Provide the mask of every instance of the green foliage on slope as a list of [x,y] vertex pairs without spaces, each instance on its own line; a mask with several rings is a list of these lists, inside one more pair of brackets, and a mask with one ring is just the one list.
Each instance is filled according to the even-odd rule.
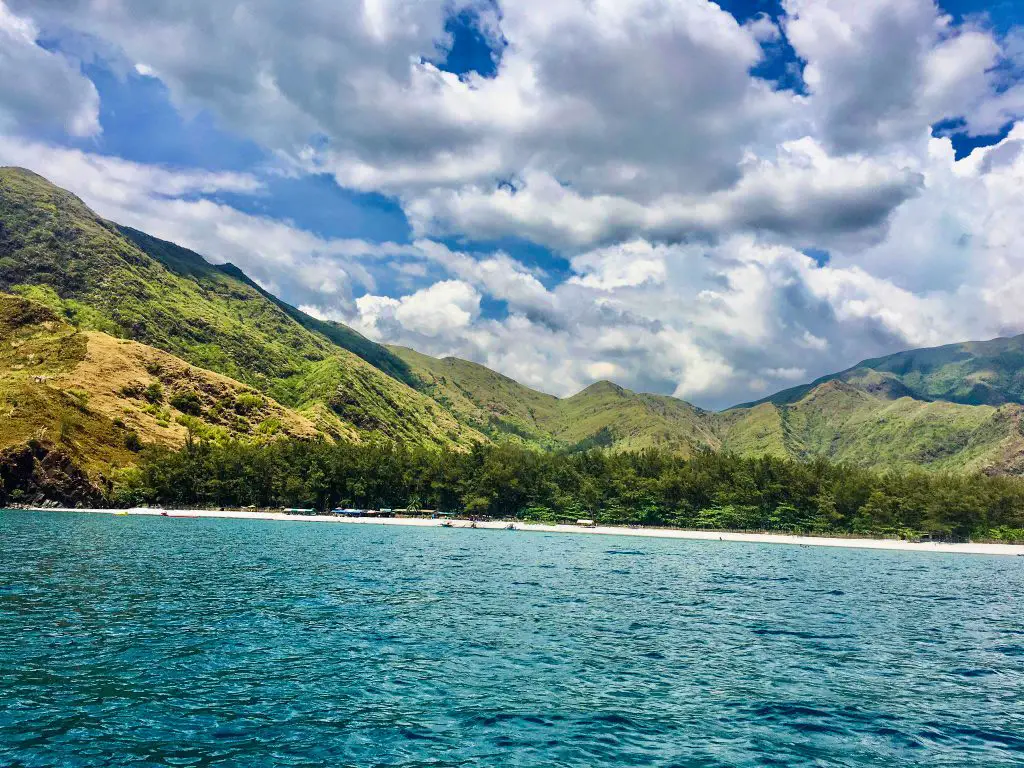
[[405,349],[394,348],[432,395],[457,416],[499,442],[515,442],[561,450],[608,449],[618,451],[657,448],[688,456],[705,449],[730,451],[743,456],[768,456],[806,460],[824,458],[876,469],[923,467],[932,470],[989,470],[1018,473],[1024,471],[1024,437],[1021,426],[1022,407],[1010,404],[999,408],[917,400],[906,396],[893,399],[894,390],[877,387],[877,379],[865,383],[865,389],[842,381],[825,382],[787,404],[768,403],[716,413],[703,411],[675,398],[635,393],[609,382],[598,382],[572,397],[559,399],[530,389],[477,364],[451,358],[439,360]]
[[711,426],[713,416],[676,398],[635,393],[609,382],[599,382],[571,397],[561,399],[536,391],[478,364],[454,358],[435,359],[406,348],[393,347],[392,351],[407,363],[423,389],[461,419],[496,441],[530,444],[547,448],[580,450],[592,447],[609,447],[619,450],[659,447],[689,455],[700,448],[717,448],[719,442]]
[[1022,407],[1014,404],[998,407],[965,405],[947,402],[928,402],[906,397],[891,399],[874,395],[845,382],[829,381],[816,387],[795,402],[779,405],[764,403],[752,408],[734,409],[718,415],[723,448],[746,455],[761,453],[804,459],[825,458],[877,469],[920,467],[935,470],[993,470],[1018,473],[1024,470],[1024,436],[1021,425]]
[[921,400],[939,400],[969,405],[1001,405],[1007,403],[1024,404],[1024,334],[1016,337],[953,344],[937,347],[911,350],[861,362],[847,370],[820,378],[811,383],[784,390],[754,403],[770,402],[778,404],[795,403],[820,384],[836,380],[852,384],[863,390],[893,399],[906,396]]
[[404,347],[391,347],[390,351],[404,362],[420,388],[463,421],[494,440],[518,442],[550,447],[557,443],[548,426],[558,412],[560,401],[556,397],[536,391],[481,365],[451,357],[437,359]]
[[[917,350],[868,361],[836,375],[777,394],[759,404],[714,414],[670,397],[638,394],[604,381],[562,400],[534,390],[480,365],[453,358],[435,359],[408,349],[378,345],[343,325],[313,318],[267,293],[232,265],[213,266],[192,251],[98,218],[79,199],[26,170],[0,168],[0,290],[10,290],[48,307],[53,314],[38,322],[66,323],[66,335],[55,334],[46,345],[73,345],[41,357],[72,368],[85,343],[112,352],[116,347],[87,331],[143,342],[199,367],[228,376],[287,407],[296,435],[303,425],[333,439],[386,441],[463,449],[483,440],[570,452],[602,447],[612,452],[657,448],[688,456],[705,449],[733,451],[739,455],[805,459],[822,457],[877,468],[921,466],[936,470],[1024,471],[1020,402],[1024,399],[1024,337]],[[184,393],[169,393],[185,411],[203,409]]]
[[438,404],[344,346],[343,341],[386,368],[392,357],[387,350],[340,326],[321,323],[269,297],[236,271],[214,267],[192,252],[133,231],[122,230],[92,213],[79,199],[30,172],[19,169],[0,169],[0,290],[17,292],[45,303],[78,328],[101,331],[157,347],[198,366],[227,375],[271,395],[289,407],[316,412],[318,422],[332,435],[361,438],[397,437],[429,445],[464,447],[483,438],[448,415]]
[[713,415],[676,398],[647,394],[638,394],[607,381],[601,381],[562,401],[556,418],[551,421],[552,432],[562,442],[572,445],[583,444],[592,436],[602,433],[612,436],[616,450],[638,450],[655,447],[675,452],[687,456],[703,448],[718,449],[719,441],[713,430]]

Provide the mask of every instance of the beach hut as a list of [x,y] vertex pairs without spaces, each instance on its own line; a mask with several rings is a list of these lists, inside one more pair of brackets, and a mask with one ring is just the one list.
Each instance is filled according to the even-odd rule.
[[579,519],[575,522],[577,526],[591,528],[596,527],[596,522],[592,519]]

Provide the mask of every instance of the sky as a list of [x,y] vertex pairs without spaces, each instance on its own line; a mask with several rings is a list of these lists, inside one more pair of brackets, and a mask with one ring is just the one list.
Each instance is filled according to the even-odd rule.
[[1008,0],[613,0],[294,0],[0,0],[0,165],[26,166],[74,192],[101,215],[191,248],[217,263],[232,262],[269,290],[314,315],[343,322],[378,341],[473,360],[560,397],[604,378],[638,391],[673,395],[707,408],[725,408],[897,350],[1024,333],[1024,2]]

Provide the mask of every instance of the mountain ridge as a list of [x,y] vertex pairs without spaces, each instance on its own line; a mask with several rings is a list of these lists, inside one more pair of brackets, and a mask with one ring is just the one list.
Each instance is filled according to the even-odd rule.
[[[563,399],[531,388],[480,364],[453,357],[435,358],[404,347],[380,344],[339,323],[314,318],[263,289],[234,264],[212,264],[196,252],[98,217],[76,196],[23,169],[0,169],[0,289],[49,308],[54,317],[40,323],[61,322],[91,344],[115,350],[130,340],[190,367],[198,381],[227,376],[232,392],[252,392],[282,411],[273,419],[293,426],[281,433],[335,440],[383,440],[465,451],[478,442],[511,442],[545,450],[638,450],[655,447],[688,456],[706,450],[806,459],[823,458],[877,468],[923,467],[938,470],[1024,471],[1024,429],[1020,426],[1024,392],[1024,336],[914,350],[863,361],[846,370],[727,410],[713,413],[671,396],[634,392],[611,381],[598,381]],[[223,423],[228,406],[200,396],[201,387],[193,392],[199,403],[180,402],[198,413],[191,428],[261,440]],[[173,412],[171,435],[135,427],[155,442],[181,441],[184,413]],[[153,354],[137,350],[121,361],[117,376],[137,369],[131,360]],[[111,396],[94,381],[82,384],[98,404]],[[41,326],[33,332],[41,339],[49,332]]]
[[810,383],[794,386],[757,400],[739,404],[732,408],[746,408],[769,402],[785,404],[798,399],[815,387],[832,380],[857,381],[863,388],[874,387],[880,391],[889,389],[925,401],[940,400],[968,405],[999,405],[1007,403],[1024,404],[1024,334],[1001,336],[985,341],[966,341],[931,347],[910,349],[875,358],[865,359],[844,370],[817,378]]

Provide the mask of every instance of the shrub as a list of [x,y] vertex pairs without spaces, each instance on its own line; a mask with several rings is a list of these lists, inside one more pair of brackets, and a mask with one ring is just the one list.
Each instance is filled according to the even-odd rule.
[[246,415],[255,410],[257,410],[263,406],[263,398],[257,395],[250,393],[241,393],[235,397],[235,401],[234,405],[235,409],[239,414]]
[[144,391],[144,398],[151,403],[155,404],[163,401],[163,389],[161,383],[157,381],[154,381],[147,386]]
[[118,392],[124,397],[136,399],[144,397],[146,389],[143,385],[137,382],[132,383],[124,386]]
[[170,401],[170,405],[182,413],[194,416],[198,416],[202,415],[203,409],[203,403],[199,396],[193,392],[178,392],[171,397]]

